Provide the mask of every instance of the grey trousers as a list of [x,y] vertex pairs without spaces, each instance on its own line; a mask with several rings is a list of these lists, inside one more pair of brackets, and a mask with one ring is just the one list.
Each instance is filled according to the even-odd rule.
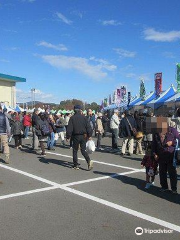
[[32,147],[35,151],[36,149],[37,151],[39,144],[38,136],[36,134],[35,129],[36,128],[32,127],[33,138],[32,139]]

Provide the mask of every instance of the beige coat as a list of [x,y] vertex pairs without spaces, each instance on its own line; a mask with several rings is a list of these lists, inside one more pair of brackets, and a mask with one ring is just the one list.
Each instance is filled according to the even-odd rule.
[[99,118],[97,118],[96,123],[96,132],[103,133],[104,133],[103,125],[102,124],[102,120]]

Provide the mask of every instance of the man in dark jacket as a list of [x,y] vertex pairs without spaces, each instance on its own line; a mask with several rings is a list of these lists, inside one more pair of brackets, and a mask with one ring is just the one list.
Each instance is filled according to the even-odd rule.
[[104,129],[103,137],[106,137],[106,134],[109,130],[109,126],[110,120],[109,120],[107,112],[105,113],[104,114],[102,118],[103,129]]
[[135,120],[133,116],[131,115],[130,111],[125,111],[125,117],[121,120],[120,125],[120,127],[121,133],[120,133],[123,138],[122,148],[121,153],[122,156],[125,155],[125,152],[127,144],[128,142],[129,147],[129,151],[128,155],[132,155],[133,153],[134,141],[134,137],[132,129],[137,129],[137,125]]
[[78,170],[79,169],[78,164],[77,152],[80,144],[80,146],[82,155],[84,156],[88,165],[88,168],[90,171],[93,167],[93,163],[88,154],[86,151],[86,140],[89,139],[90,141],[92,134],[92,129],[87,119],[83,114],[82,116],[82,110],[81,106],[78,105],[74,106],[74,107],[75,115],[70,118],[67,129],[66,136],[67,142],[72,136],[73,138],[73,157],[74,169]]
[[38,113],[39,115],[39,110],[37,109],[35,109],[33,114],[32,117],[32,131],[33,135],[32,144],[32,149],[34,150],[38,150],[39,141],[38,139],[38,135],[37,137],[36,132],[38,124],[39,118]]

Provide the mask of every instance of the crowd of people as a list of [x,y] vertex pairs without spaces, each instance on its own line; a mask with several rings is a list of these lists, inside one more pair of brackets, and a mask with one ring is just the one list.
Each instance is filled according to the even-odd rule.
[[[146,168],[146,183],[145,188],[148,189],[154,184],[155,176],[159,173],[161,188],[163,192],[168,190],[167,171],[169,175],[172,193],[177,193],[177,173],[176,168],[179,160],[177,156],[178,143],[180,142],[180,110],[179,108],[173,116],[170,112],[166,117],[160,116],[154,116],[153,110],[145,112],[141,110],[134,112],[127,110],[121,114],[117,108],[111,113],[107,112],[94,114],[92,110],[88,108],[87,115],[84,115],[81,106],[77,105],[74,108],[74,114],[60,114],[56,113],[52,115],[48,109],[44,112],[40,112],[37,108],[32,115],[26,112],[22,113],[14,112],[8,112],[0,106],[0,140],[3,152],[5,156],[5,163],[9,164],[10,160],[9,143],[14,139],[15,148],[20,150],[23,146],[22,141],[29,139],[29,134],[30,128],[32,133],[32,145],[31,150],[38,152],[40,146],[41,151],[41,156],[46,157],[46,148],[51,151],[55,150],[56,144],[59,138],[62,146],[69,145],[73,150],[73,168],[77,170],[79,169],[78,159],[77,154],[79,149],[86,160],[89,170],[93,169],[93,164],[86,149],[86,142],[92,139],[92,135],[96,140],[96,151],[103,151],[104,149],[101,144],[104,137],[112,137],[112,143],[110,152],[115,153],[120,151],[121,156],[136,154],[142,156],[141,166]],[[120,137],[122,140],[121,152],[119,147]]]

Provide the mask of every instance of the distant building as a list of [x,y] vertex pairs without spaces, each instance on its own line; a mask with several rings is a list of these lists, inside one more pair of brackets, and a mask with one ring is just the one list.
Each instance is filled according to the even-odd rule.
[[8,106],[15,107],[16,105],[16,83],[19,82],[26,82],[26,79],[24,78],[2,74],[0,72],[0,102],[3,103]]

